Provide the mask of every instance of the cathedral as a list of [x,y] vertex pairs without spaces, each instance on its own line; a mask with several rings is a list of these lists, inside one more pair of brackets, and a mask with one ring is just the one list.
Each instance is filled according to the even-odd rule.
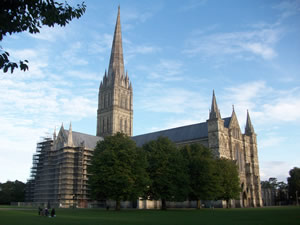
[[[241,189],[240,198],[231,202],[233,207],[260,207],[262,204],[259,169],[256,135],[248,111],[244,134],[241,130],[234,108],[230,117],[222,118],[217,103],[215,93],[213,92],[211,108],[208,118],[205,122],[145,134],[132,137],[133,132],[133,88],[128,75],[124,68],[120,14],[120,7],[117,17],[108,70],[105,72],[99,88],[97,117],[96,136],[72,131],[72,124],[66,130],[62,124],[58,134],[54,132],[53,137],[44,139],[37,144],[37,150],[33,157],[33,163],[27,196],[30,196],[30,200],[38,204],[49,204],[59,207],[89,207],[91,203],[88,193],[88,176],[87,169],[97,142],[102,140],[107,136],[122,132],[130,136],[140,146],[149,141],[154,140],[161,136],[167,137],[179,146],[195,143],[199,143],[211,149],[215,157],[221,157],[233,160],[238,164]],[[160,203],[149,200],[138,199],[136,204],[124,203],[123,207],[156,208]],[[180,203],[169,203],[171,207],[192,207],[191,203],[186,202]],[[223,207],[223,201],[218,201],[215,206]]]

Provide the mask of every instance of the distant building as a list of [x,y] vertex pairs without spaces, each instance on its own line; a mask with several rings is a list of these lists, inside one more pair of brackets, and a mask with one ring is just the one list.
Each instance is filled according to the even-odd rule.
[[[124,68],[120,16],[120,8],[117,18],[108,72],[105,73],[99,88],[97,119],[97,136],[89,135],[72,131],[72,126],[66,131],[62,125],[57,136],[53,134],[53,139],[46,139],[38,144],[34,162],[34,193],[33,198],[34,202],[55,204],[61,207],[86,207],[89,199],[87,181],[88,177],[87,168],[97,142],[103,140],[103,137],[120,132],[132,136],[133,112],[133,89],[127,73]],[[208,120],[201,123],[135,136],[131,138],[140,146],[149,141],[154,140],[160,136],[166,136],[178,145],[184,145],[194,143],[199,143],[211,149],[216,158],[222,157],[236,161],[239,171],[241,190],[240,199],[232,202],[233,207],[262,207],[262,202],[256,136],[248,111],[245,132],[242,134],[234,109],[230,117],[222,118],[219,110],[214,91]],[[158,202],[148,202],[139,199],[138,208],[154,208],[158,206]],[[168,203],[182,208],[183,204]],[[191,206],[186,201],[184,206]]]

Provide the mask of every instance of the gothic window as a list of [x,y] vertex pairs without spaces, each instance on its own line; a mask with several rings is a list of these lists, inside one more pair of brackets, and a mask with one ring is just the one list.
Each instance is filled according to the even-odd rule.
[[104,131],[108,130],[107,129],[105,121],[106,120],[105,117],[103,121],[104,125]]
[[106,128],[107,126],[107,132],[109,132],[110,131],[109,126],[109,118],[107,116],[107,122],[106,120],[107,124]]
[[125,123],[124,128],[125,134],[127,131],[127,119],[125,119]]
[[108,93],[108,106],[112,105],[111,104],[111,95],[112,94]]
[[101,95],[101,107],[103,110],[104,106],[104,97],[105,96]]
[[105,98],[104,106],[105,105],[104,107],[106,108],[108,105],[108,95],[106,93]]
[[102,131],[104,134],[104,119],[103,117],[102,124]]
[[123,127],[123,123],[122,125],[123,121],[121,117],[120,119],[120,132],[122,132]]
[[239,150],[239,146],[240,145],[236,144],[235,148],[235,152],[236,156],[235,154],[235,159],[239,169],[239,171],[243,171],[244,170],[243,167],[244,169],[243,155],[240,149]]
[[128,109],[128,100],[126,96],[125,101],[125,109]]

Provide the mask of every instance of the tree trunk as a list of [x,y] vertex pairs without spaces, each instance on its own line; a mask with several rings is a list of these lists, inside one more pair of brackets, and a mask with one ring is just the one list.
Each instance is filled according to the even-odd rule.
[[167,208],[166,204],[166,200],[164,199],[161,200],[162,203],[161,208],[162,210],[166,210]]
[[120,200],[118,198],[116,201],[116,205],[115,210],[118,211],[120,210]]
[[202,207],[201,200],[197,199],[197,209],[201,209]]

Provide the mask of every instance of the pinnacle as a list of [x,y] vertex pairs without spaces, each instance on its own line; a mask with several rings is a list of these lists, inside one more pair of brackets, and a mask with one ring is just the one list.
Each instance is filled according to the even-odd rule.
[[247,117],[245,131],[246,134],[252,134],[254,133],[254,129],[250,118],[249,112],[247,109]]
[[213,119],[219,118],[220,120],[221,118],[221,117],[217,104],[214,89],[213,91],[213,95],[211,108],[210,113],[210,117],[208,118]]

